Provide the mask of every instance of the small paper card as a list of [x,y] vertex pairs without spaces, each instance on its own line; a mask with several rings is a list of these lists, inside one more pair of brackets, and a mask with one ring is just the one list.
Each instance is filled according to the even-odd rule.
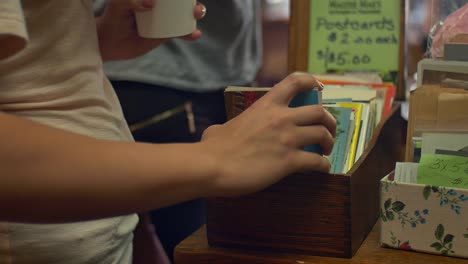
[[418,183],[421,184],[436,186],[441,186],[468,189],[468,157],[438,154],[423,154],[421,158],[418,170]]

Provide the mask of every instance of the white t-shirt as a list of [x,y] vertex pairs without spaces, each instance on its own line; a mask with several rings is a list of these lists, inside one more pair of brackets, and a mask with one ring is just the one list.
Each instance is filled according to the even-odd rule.
[[[14,35],[27,41],[27,47],[5,60],[0,60],[0,111],[32,120],[50,126],[101,139],[124,141],[133,141],[124,119],[118,101],[110,84],[103,73],[91,0],[0,0],[0,34]],[[77,223],[42,225],[7,223],[0,223],[0,264],[72,264],[76,263],[123,264],[131,264],[133,231],[138,221],[137,215],[125,216]]]

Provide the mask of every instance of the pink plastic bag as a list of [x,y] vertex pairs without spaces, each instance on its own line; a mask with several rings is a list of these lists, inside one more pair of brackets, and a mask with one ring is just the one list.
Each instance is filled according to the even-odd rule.
[[444,44],[449,42],[457,35],[463,33],[468,33],[468,3],[462,7],[458,9],[446,17],[442,25],[433,36],[432,43],[430,50],[433,58],[442,58],[444,55]]

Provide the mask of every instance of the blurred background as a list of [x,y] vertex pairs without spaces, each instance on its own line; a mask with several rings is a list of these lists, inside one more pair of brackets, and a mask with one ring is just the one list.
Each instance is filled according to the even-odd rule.
[[[258,75],[257,81],[259,86],[272,86],[287,75],[288,32],[289,19],[290,15],[290,0],[263,0],[263,47],[264,52],[262,68]],[[448,1],[436,0],[406,0],[407,9],[406,36],[407,60],[406,65],[407,69],[407,87],[411,86],[414,82],[414,76],[417,70],[417,62],[425,57],[428,36],[431,29],[432,25],[437,23],[440,18],[433,16],[434,10],[431,9],[435,6],[438,6],[438,1],[442,5],[452,4],[458,6],[467,0],[452,0]]]

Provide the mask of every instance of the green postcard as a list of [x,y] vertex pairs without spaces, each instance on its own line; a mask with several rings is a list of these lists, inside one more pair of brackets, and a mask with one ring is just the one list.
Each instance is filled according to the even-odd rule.
[[441,186],[468,189],[468,157],[438,154],[422,154],[418,170],[418,184],[422,184],[436,186]]

